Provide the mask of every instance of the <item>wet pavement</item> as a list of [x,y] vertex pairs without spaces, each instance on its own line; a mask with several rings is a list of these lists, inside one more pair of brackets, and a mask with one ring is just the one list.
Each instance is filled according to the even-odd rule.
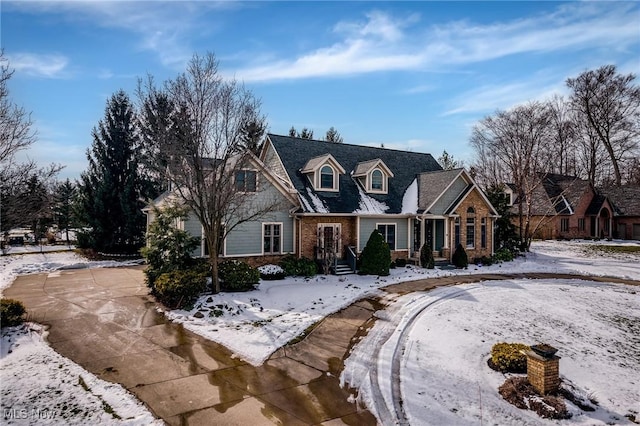
[[121,384],[138,397],[157,416],[170,425],[270,425],[275,424],[298,425],[320,424],[333,425],[376,425],[376,420],[367,410],[352,402],[350,391],[339,387],[339,375],[346,355],[361,325],[370,319],[376,307],[375,302],[361,301],[321,322],[308,337],[297,344],[281,348],[260,367],[254,367],[237,358],[224,347],[185,330],[181,325],[168,322],[156,309],[156,305],[145,284],[141,267],[128,268],[67,270],[46,274],[20,276],[4,293],[5,297],[21,300],[27,308],[29,319],[49,326],[47,339],[53,349],[103,379]]
[[[185,330],[182,325],[167,322],[148,293],[141,267],[128,268],[68,270],[45,274],[19,276],[3,296],[20,300],[25,304],[30,319],[49,326],[48,341],[55,350],[103,379],[121,384],[137,396],[157,416],[170,425],[268,425],[275,424],[298,425],[376,425],[376,419],[364,408],[352,402],[352,391],[339,387],[339,376],[351,348],[374,323],[373,313],[383,307],[377,299],[362,300],[322,320],[302,341],[279,349],[261,367],[255,367],[240,360],[224,347]],[[400,294],[431,289],[435,287],[496,279],[533,278],[572,278],[639,285],[636,281],[607,278],[549,274],[486,274],[426,279],[392,285],[382,290]]]

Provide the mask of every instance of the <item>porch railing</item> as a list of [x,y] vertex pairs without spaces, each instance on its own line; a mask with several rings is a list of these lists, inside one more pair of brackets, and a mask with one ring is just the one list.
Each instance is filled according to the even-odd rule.
[[351,269],[352,271],[356,272],[357,264],[357,256],[355,252],[355,247],[350,246],[346,246],[346,261]]

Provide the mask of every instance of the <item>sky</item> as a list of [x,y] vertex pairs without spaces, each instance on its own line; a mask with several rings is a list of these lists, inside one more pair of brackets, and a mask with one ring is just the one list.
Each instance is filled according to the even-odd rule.
[[236,78],[259,99],[271,133],[287,134],[291,127],[312,129],[316,138],[322,138],[330,127],[335,127],[347,143],[377,146],[430,153],[437,159],[444,150],[469,164],[474,156],[468,142],[473,126],[486,115],[529,101],[546,99],[555,94],[567,95],[566,79],[607,64],[616,64],[619,72],[637,74],[640,69],[640,2],[365,2],[262,2],[61,1],[1,1],[1,44],[14,74],[8,85],[12,100],[31,112],[39,140],[21,155],[45,164],[53,162],[65,165],[59,177],[75,179],[87,168],[86,151],[92,144],[91,131],[103,117],[108,98],[122,88],[136,102],[135,90],[138,79],[150,75],[161,83],[182,73],[193,54],[215,53],[220,71],[226,78]]

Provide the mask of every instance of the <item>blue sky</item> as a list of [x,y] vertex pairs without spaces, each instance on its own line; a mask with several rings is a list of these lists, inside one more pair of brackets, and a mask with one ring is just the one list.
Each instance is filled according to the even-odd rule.
[[92,144],[91,131],[103,117],[106,99],[122,88],[133,98],[137,79],[149,73],[161,82],[182,72],[193,53],[215,52],[223,75],[241,80],[261,100],[271,133],[286,134],[291,126],[311,128],[318,139],[333,125],[347,142],[432,153],[437,158],[444,150],[468,162],[472,155],[468,142],[473,125],[488,114],[528,101],[545,99],[555,93],[567,94],[564,81],[586,70],[613,63],[624,73],[640,71],[640,4],[636,2],[236,2],[149,2],[1,1],[1,44],[15,73],[9,84],[13,100],[31,112],[40,140],[25,154],[41,163],[56,162],[66,165],[60,177],[76,178],[87,166],[85,151]]

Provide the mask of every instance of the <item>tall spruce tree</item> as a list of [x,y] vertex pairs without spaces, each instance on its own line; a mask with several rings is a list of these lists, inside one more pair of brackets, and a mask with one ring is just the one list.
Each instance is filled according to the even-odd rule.
[[141,210],[143,206],[140,200],[145,199],[147,194],[141,193],[146,186],[139,169],[140,144],[135,125],[134,111],[128,96],[122,89],[108,100],[105,110],[105,116],[93,130],[93,144],[87,152],[89,167],[81,176],[80,192],[83,218],[87,228],[79,240],[80,245],[111,253],[132,253],[138,250],[144,243],[145,218]]

